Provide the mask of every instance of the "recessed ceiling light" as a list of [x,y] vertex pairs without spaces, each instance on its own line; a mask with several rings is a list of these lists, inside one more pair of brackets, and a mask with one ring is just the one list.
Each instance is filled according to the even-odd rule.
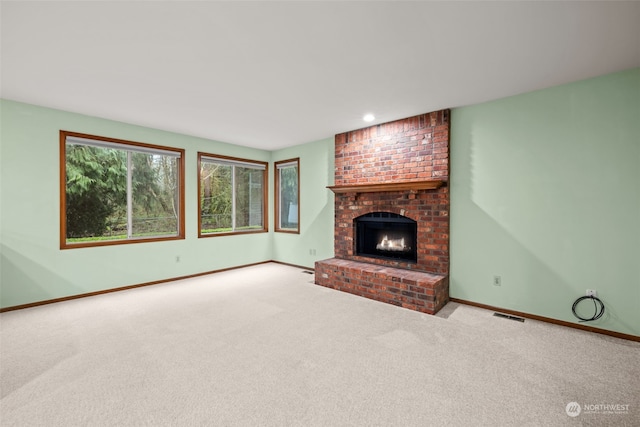
[[363,118],[364,121],[369,122],[373,121],[375,118],[373,114],[365,114]]

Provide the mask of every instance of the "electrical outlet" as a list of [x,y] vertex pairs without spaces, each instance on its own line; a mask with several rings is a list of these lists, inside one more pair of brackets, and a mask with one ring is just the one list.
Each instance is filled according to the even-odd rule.
[[586,292],[586,296],[590,296],[597,297],[597,291],[595,290],[587,289]]
[[178,263],[180,262],[180,257],[178,254],[175,259],[177,264]]
[[501,286],[501,276],[495,275],[493,278],[493,285],[496,286]]

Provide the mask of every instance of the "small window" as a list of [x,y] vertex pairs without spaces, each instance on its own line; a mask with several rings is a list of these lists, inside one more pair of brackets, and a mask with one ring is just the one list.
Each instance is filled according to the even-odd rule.
[[282,232],[299,233],[299,217],[300,213],[299,192],[299,158],[276,162],[275,163],[276,174],[275,179],[275,192],[276,196],[275,209],[275,218],[276,224],[275,231]]
[[215,236],[239,233],[262,232],[267,232],[266,206],[267,200],[267,163],[256,161],[198,153],[199,187],[199,237]]
[[60,131],[61,216],[61,249],[81,247],[176,239],[184,239],[184,191],[183,186],[184,150],[76,133]]

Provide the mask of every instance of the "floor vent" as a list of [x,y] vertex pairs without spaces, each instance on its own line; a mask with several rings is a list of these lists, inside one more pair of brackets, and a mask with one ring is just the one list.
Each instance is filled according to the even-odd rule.
[[520,321],[518,322],[523,322],[526,320],[523,318],[495,312],[493,315],[494,316],[511,320]]

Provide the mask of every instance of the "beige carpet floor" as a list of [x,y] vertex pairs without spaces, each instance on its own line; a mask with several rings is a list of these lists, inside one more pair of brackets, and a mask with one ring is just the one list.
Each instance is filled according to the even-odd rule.
[[[434,317],[313,285],[313,276],[297,268],[271,263],[196,278],[0,314],[0,426],[566,426],[640,426],[640,343],[623,340],[530,320],[523,323],[494,317],[492,312],[451,302]],[[577,417],[566,414],[572,401],[581,406]]]

